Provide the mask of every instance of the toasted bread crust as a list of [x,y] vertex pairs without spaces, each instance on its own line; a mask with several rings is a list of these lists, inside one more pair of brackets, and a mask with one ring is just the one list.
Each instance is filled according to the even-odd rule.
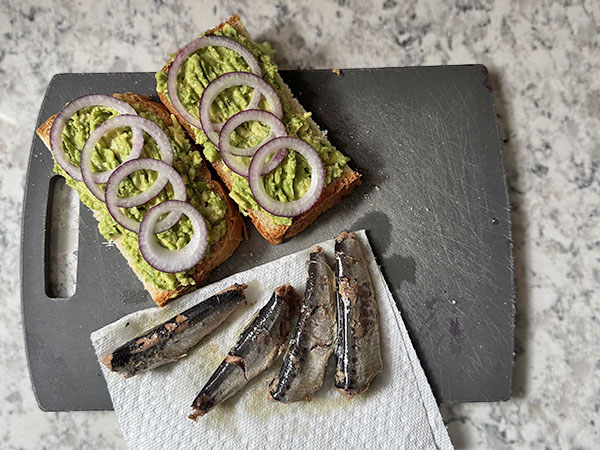
[[[157,288],[152,282],[146,280],[137,272],[133,260],[124,247],[121,238],[116,238],[114,242],[155,302],[159,306],[163,306],[171,300],[186,293],[196,289],[207,279],[211,271],[231,256],[243,239],[243,222],[237,207],[228,195],[222,184],[218,181],[211,179],[211,175],[207,165],[203,164],[197,177],[207,182],[209,186],[225,203],[227,207],[226,219],[227,225],[226,233],[218,242],[211,246],[207,257],[198,263],[192,276],[196,284],[188,286],[181,286],[174,290],[165,290]],[[170,112],[164,106],[138,94],[128,92],[123,94],[114,94],[120,99],[137,104],[143,109],[152,112],[161,118],[168,126],[173,124]],[[49,138],[51,128],[55,115],[45,121],[37,130],[38,135],[50,150]],[[100,220],[99,214],[95,212],[95,217]]]
[[[310,210],[299,216],[294,217],[290,226],[274,224],[268,216],[261,210],[248,210],[247,212],[253,223],[261,235],[272,244],[282,243],[286,239],[292,237],[304,230],[321,214],[338,203],[346,195],[350,194],[355,188],[361,184],[360,175],[349,167],[345,166],[343,173],[326,186],[317,202]],[[166,96],[158,92],[159,99],[179,121],[195,141],[195,129],[179,115]],[[226,23],[233,26],[238,33],[251,40],[249,33],[245,28],[239,16],[234,15],[226,21],[209,31],[209,33],[222,29]],[[277,73],[278,83],[284,87],[285,94],[290,100],[292,109],[301,115],[306,112]],[[211,164],[231,192],[232,184],[230,173],[224,169],[224,165],[220,159]],[[315,122],[309,117],[309,124],[316,135],[326,138]],[[170,61],[160,70],[167,72],[172,61]]]

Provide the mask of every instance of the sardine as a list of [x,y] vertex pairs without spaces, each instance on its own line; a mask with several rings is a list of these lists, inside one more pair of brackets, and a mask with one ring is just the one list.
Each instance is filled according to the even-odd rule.
[[336,351],[336,362],[335,387],[351,397],[366,390],[374,378],[382,369],[382,362],[380,350],[380,339],[377,303],[362,247],[360,242],[354,233],[343,232],[337,237],[335,245],[336,273],[338,340]]
[[326,255],[322,248],[316,247],[310,254],[308,269],[308,277],[300,315],[283,359],[283,363],[278,375],[271,382],[269,388],[270,398],[284,403],[297,401],[310,400],[314,392],[318,390],[323,384],[328,361],[333,351],[333,345],[335,341],[336,325],[335,287],[334,274],[327,262]]
[[283,285],[276,289],[267,303],[253,318],[241,334],[237,342],[202,389],[192,404],[193,412],[189,417],[194,420],[210,411],[214,406],[232,396],[246,385],[249,381],[268,368],[282,352],[292,327],[292,323],[298,313],[299,308],[298,299],[291,285]]
[[244,290],[248,287],[244,284],[235,284],[230,287],[188,309],[126,343],[105,357],[102,361],[110,370],[122,374],[126,377],[173,362],[185,356],[189,350],[219,326],[245,299]]

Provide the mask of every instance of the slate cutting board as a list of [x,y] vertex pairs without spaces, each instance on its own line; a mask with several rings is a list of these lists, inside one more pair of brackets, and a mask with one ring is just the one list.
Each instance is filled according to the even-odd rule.
[[[321,127],[329,130],[330,142],[352,158],[352,166],[362,172],[364,184],[344,201],[324,214],[303,233],[279,246],[267,244],[249,223],[249,237],[229,260],[212,273],[212,281],[296,251],[349,229],[366,228],[437,399],[442,402],[490,401],[510,398],[514,315],[511,226],[499,136],[487,69],[480,65],[343,70],[340,77],[329,71],[283,71],[283,78]],[[67,300],[56,300],[46,296],[48,231],[46,214],[52,174],[52,159],[38,136],[33,138],[24,208],[22,256],[22,306],[30,373],[40,408],[50,411],[111,409],[111,402],[90,342],[89,333],[135,310],[154,305],[116,248],[104,247],[91,212],[81,206],[76,294]],[[67,102],[87,92],[110,93],[132,91],[153,96],[155,85],[152,73],[117,73],[109,74],[58,74],[50,82],[38,119],[38,126]]]

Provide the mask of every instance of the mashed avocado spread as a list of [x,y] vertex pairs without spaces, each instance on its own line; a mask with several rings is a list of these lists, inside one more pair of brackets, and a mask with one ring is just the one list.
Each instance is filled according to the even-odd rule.
[[[227,23],[222,30],[214,33],[235,40],[250,50],[260,63],[263,73],[263,78],[274,88],[282,102],[284,114],[283,121],[286,126],[288,134],[303,140],[309,144],[319,153],[326,171],[326,184],[341,175],[349,159],[336,149],[324,139],[315,134],[308,121],[310,114],[300,115],[294,112],[288,96],[276,78],[277,68],[272,60],[273,50],[266,44],[258,45],[249,41]],[[191,114],[198,118],[200,99],[203,91],[212,80],[225,73],[235,71],[250,71],[247,63],[237,52],[221,47],[207,47],[198,51],[186,59],[178,75],[178,90],[180,101]],[[290,151],[287,157],[277,169],[264,177],[264,186],[269,195],[281,201],[293,201],[304,195],[310,185],[310,168],[305,159],[294,151]],[[247,86],[240,86],[224,90],[211,106],[211,118],[213,122],[221,122],[245,108],[251,97],[253,89]],[[230,144],[240,147],[248,147],[256,145],[268,135],[270,128],[257,122],[251,122],[237,128],[231,136]],[[249,188],[247,179],[232,172],[232,190],[230,195],[243,210],[254,210],[260,208],[254,199]],[[209,141],[201,130],[196,130],[196,142],[204,146],[204,156],[213,163],[219,158],[218,149]],[[167,73],[161,70],[156,75],[157,91],[168,97],[167,88]],[[274,224],[291,225],[291,218],[273,216],[269,214]],[[239,158],[249,164],[251,158]],[[265,104],[261,104],[262,109],[268,109]]]
[[[208,187],[206,183],[197,179],[197,175],[202,162],[201,153],[193,149],[186,137],[185,132],[173,116],[173,126],[166,125],[157,115],[140,110],[139,105],[130,104],[141,116],[156,122],[171,139],[174,155],[174,167],[182,177],[186,186],[188,200],[205,218],[209,234],[208,241],[209,246],[219,240],[226,233],[226,206],[221,198]],[[137,234],[125,229],[113,220],[104,203],[95,198],[89,191],[83,182],[77,182],[55,163],[53,171],[65,177],[67,184],[77,191],[82,202],[96,213],[100,220],[99,231],[108,241],[119,237],[137,270],[159,289],[171,290],[183,285],[195,284],[190,272],[171,274],[158,271],[149,266],[139,252]],[[65,127],[62,137],[63,146],[72,164],[78,165],[81,150],[90,133],[101,123],[118,113],[105,107],[95,106],[80,110],[70,118]],[[96,147],[92,160],[92,171],[100,171],[116,168],[129,154],[131,147],[131,130],[127,128],[113,130],[103,137]],[[158,235],[160,242],[167,248],[174,250],[182,248],[188,242],[193,231],[190,221],[185,217],[171,229]],[[143,191],[153,183],[157,176],[156,171],[136,171],[123,181],[119,189],[119,196],[124,197],[134,195]],[[172,197],[172,190],[170,184],[156,198],[141,206],[122,210],[129,216],[140,222],[149,208]],[[146,134],[142,157],[160,158],[160,151],[154,140]]]

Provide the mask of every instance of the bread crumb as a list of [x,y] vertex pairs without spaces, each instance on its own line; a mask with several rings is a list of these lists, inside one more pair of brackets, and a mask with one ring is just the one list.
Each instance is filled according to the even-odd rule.
[[340,76],[341,72],[341,69],[332,69],[332,73],[337,74],[335,75]]

